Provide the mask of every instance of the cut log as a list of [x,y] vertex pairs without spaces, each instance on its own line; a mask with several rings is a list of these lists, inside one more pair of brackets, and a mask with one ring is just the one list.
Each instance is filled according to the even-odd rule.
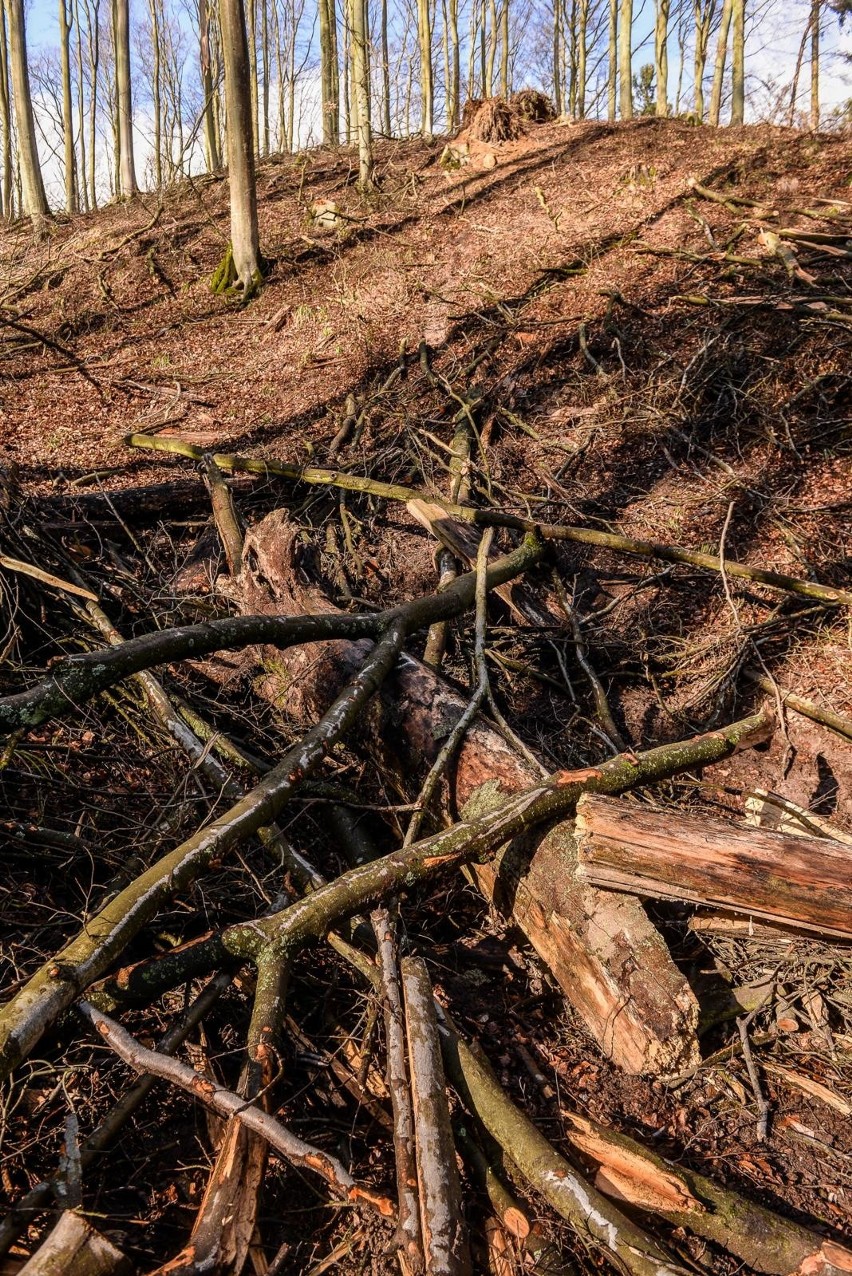
[[[564,823],[545,835],[535,849],[514,846],[503,853],[498,864],[476,867],[476,879],[487,899],[521,926],[605,1054],[630,1073],[678,1073],[698,1064],[698,1004],[638,899],[604,893],[579,882],[572,829]],[[466,700],[426,667],[406,654],[364,723],[364,739],[403,788],[433,762],[444,740],[466,707]],[[296,560],[297,529],[282,510],[265,518],[247,537],[242,578],[235,596],[243,612],[293,615],[334,610],[319,589],[305,582]],[[312,722],[363,657],[363,644],[336,640],[319,648],[262,649],[263,693],[295,719]],[[450,805],[470,815],[539,781],[539,777],[485,720],[477,719],[469,729],[449,776]]]
[[651,897],[693,902],[848,940],[852,938],[852,847],[826,840],[737,826],[715,819],[658,812],[629,801],[591,796],[582,798],[577,811],[577,842],[581,875],[599,887]]
[[124,1254],[77,1213],[70,1211],[63,1214],[58,1222],[38,1249],[20,1270],[19,1276],[124,1276],[131,1271],[131,1264]]

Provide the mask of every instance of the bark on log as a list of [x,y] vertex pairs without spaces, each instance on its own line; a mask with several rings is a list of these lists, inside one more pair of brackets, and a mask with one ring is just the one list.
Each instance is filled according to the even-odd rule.
[[[605,893],[578,882],[572,830],[562,824],[543,836],[530,862],[520,847],[509,848],[495,865],[476,866],[477,881],[485,896],[520,925],[605,1053],[628,1072],[679,1072],[697,1065],[698,1003],[638,900]],[[402,785],[432,763],[467,702],[431,671],[407,655],[401,659],[385,693],[373,707],[365,734]],[[248,534],[237,601],[245,612],[294,616],[334,610],[320,590],[306,582],[296,561],[296,530],[283,510],[274,512]],[[265,673],[262,689],[268,698],[299,720],[313,720],[364,655],[364,642],[340,640],[309,649],[261,649]],[[519,758],[488,723],[480,719],[471,725],[449,776],[451,804],[474,815],[503,796],[528,788],[539,779],[527,762]]]
[[753,827],[738,827],[720,820],[655,811],[632,802],[591,796],[583,798],[577,808],[577,842],[581,875],[598,886],[653,897],[697,903],[845,939],[852,938],[852,848],[829,840],[781,833]]
[[64,1214],[45,1240],[20,1271],[18,1276],[123,1276],[131,1271],[131,1264],[124,1254],[77,1213],[69,1211]]

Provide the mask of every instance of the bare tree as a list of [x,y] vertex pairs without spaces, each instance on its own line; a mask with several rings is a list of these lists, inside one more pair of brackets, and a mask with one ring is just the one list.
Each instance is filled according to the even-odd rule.
[[366,0],[350,0],[351,34],[351,56],[352,60],[351,79],[353,90],[354,120],[359,152],[359,186],[363,193],[372,190],[374,165],[373,158],[369,84]]
[[744,124],[745,102],[745,80],[744,57],[745,29],[745,0],[731,0],[732,48],[732,92],[731,125],[738,126]]
[[69,214],[74,214],[78,210],[74,137],[74,128],[71,81],[70,36],[72,17],[69,12],[66,0],[59,0],[59,24],[62,94],[62,126],[64,149],[64,179],[66,208]]
[[23,0],[5,0],[9,28],[11,73],[18,147],[18,158],[25,212],[31,217],[35,234],[38,238],[44,234],[50,214],[42,176],[37,146],[28,64]]
[[611,124],[616,120],[617,108],[618,43],[618,6],[619,0],[609,0],[608,13],[608,47],[607,100],[607,118]]
[[427,140],[431,140],[434,130],[434,93],[432,55],[432,34],[430,0],[417,0],[418,40],[420,59],[421,111],[421,133]]
[[655,27],[655,67],[656,89],[656,116],[665,117],[668,113],[668,44],[670,0],[656,0]]
[[213,290],[224,291],[235,283],[241,290],[246,301],[259,286],[262,272],[259,238],[254,159],[254,134],[248,40],[242,0],[220,0],[219,6],[225,89],[227,151],[229,171],[231,225],[231,243],[227,254],[214,276]]
[[13,214],[12,121],[10,91],[10,79],[5,6],[0,1],[0,123],[2,129],[2,211],[4,219],[10,220]]
[[119,168],[118,175],[118,192],[123,199],[131,198],[138,190],[134,158],[132,92],[130,46],[129,0],[112,0],[113,29],[115,68]]
[[629,120],[633,118],[632,65],[633,0],[620,0],[618,44],[619,109],[622,120]]
[[820,0],[812,0],[811,7],[811,74],[810,97],[810,126],[813,131],[818,131],[820,124],[820,25],[821,19]]
[[714,126],[718,126],[720,122],[722,95],[732,12],[732,0],[723,0],[723,6],[719,30],[709,111],[709,123]]

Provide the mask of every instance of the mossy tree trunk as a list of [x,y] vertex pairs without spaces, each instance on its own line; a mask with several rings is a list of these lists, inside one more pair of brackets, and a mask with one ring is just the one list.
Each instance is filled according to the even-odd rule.
[[218,280],[219,288],[225,286],[227,277],[237,284],[247,298],[256,287],[261,274],[255,176],[251,83],[247,34],[242,0],[220,0],[220,16],[225,83],[227,149],[230,191],[232,268],[225,271],[225,278]]

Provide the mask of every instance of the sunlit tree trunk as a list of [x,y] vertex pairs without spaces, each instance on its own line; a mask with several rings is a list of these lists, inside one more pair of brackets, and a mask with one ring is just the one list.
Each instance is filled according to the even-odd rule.
[[210,11],[207,0],[199,0],[199,57],[201,82],[204,99],[203,107],[205,148],[208,170],[212,172],[218,170],[221,165],[215,101],[216,92],[213,75],[211,51]]
[[731,18],[732,30],[732,95],[731,126],[741,126],[744,122],[745,94],[744,46],[745,34],[745,0],[731,0],[732,10]]
[[152,60],[152,79],[153,139],[153,153],[155,188],[161,190],[163,183],[162,160],[162,125],[163,121],[161,49],[161,41],[158,0],[150,0],[149,4],[151,24]]
[[821,19],[820,0],[812,0],[811,33],[811,74],[810,97],[810,126],[813,131],[818,131],[820,126],[820,23]]
[[87,49],[90,79],[89,123],[89,195],[91,209],[98,209],[97,185],[97,123],[100,65],[100,37],[99,14],[97,4],[87,4]]
[[119,157],[118,192],[122,198],[131,198],[138,190],[134,158],[129,16],[129,0],[113,0],[113,24]]
[[656,116],[665,117],[668,113],[668,41],[670,0],[657,0],[655,20],[655,66],[656,88]]
[[219,0],[222,55],[224,69],[227,152],[229,171],[231,224],[231,249],[236,280],[247,297],[254,289],[261,275],[254,159],[254,130],[250,64],[245,19],[242,0]]
[[388,5],[387,0],[382,0],[381,7],[380,27],[382,74],[382,128],[386,137],[390,137],[392,132],[391,115],[391,97],[388,22]]
[[13,211],[12,121],[11,117],[10,78],[5,7],[0,2],[0,126],[2,126],[2,212],[4,219],[11,220]]
[[60,60],[62,91],[62,118],[64,153],[64,177],[66,210],[71,216],[78,211],[73,109],[71,78],[70,39],[71,24],[74,18],[69,13],[66,0],[59,0],[59,18]]
[[633,118],[632,61],[632,39],[633,5],[632,0],[620,0],[618,43],[619,107],[622,120],[629,120]]
[[495,95],[495,69],[497,46],[497,19],[496,0],[488,0],[488,15],[490,31],[487,48],[486,73],[486,81],[487,87],[486,96],[491,97]]
[[329,11],[329,0],[318,0],[320,56],[321,106],[323,130],[323,140],[327,143],[336,143],[338,139],[337,123],[332,84],[332,48],[330,24],[332,20]]
[[500,94],[507,99],[511,91],[510,76],[510,0],[503,0],[501,12],[501,58],[500,81]]
[[610,123],[615,122],[617,110],[617,77],[618,55],[618,0],[609,0],[608,17],[608,52],[607,75],[607,118]]
[[21,181],[24,211],[31,217],[35,234],[40,237],[44,232],[50,216],[37,149],[35,125],[29,78],[23,0],[6,0],[9,30],[11,73],[18,152],[18,163]]
[[430,5],[430,0],[417,0],[418,40],[420,63],[421,113],[421,134],[428,140],[432,139],[434,128],[434,121],[432,47],[432,35]]
[[351,34],[353,99],[359,156],[359,186],[364,193],[373,187],[372,130],[371,126],[366,15],[366,0],[350,0],[352,28]]
[[554,104],[557,115],[562,115],[563,111],[562,90],[562,77],[561,54],[562,39],[561,30],[561,0],[553,0],[552,56],[552,67]]
[[589,0],[579,0],[578,17],[577,50],[577,90],[576,113],[578,119],[584,119],[586,110],[587,73]]
[[247,7],[244,11],[249,62],[249,82],[250,88],[251,122],[253,145],[255,156],[259,151],[259,108],[256,9],[257,0],[246,0]]
[[267,156],[270,151],[270,77],[268,0],[260,0],[261,6],[261,76],[262,80],[261,89],[262,113],[262,153]]
[[723,88],[732,13],[732,0],[724,0],[719,30],[708,118],[711,125],[718,126],[720,121]]
[[569,114],[574,119],[577,115],[577,34],[578,30],[577,13],[577,0],[571,0],[571,6],[567,24],[569,36],[567,53],[568,75],[567,97]]
[[79,0],[73,0],[73,24],[76,32],[75,49],[75,56],[77,76],[77,126],[79,153],[79,163],[76,169],[76,191],[78,204],[84,211],[88,211],[89,203],[86,176],[85,101],[85,85],[81,18]]
[[716,7],[716,0],[694,0],[693,8],[695,24],[694,37],[693,79],[694,113],[698,120],[704,120],[704,79],[712,22]]

